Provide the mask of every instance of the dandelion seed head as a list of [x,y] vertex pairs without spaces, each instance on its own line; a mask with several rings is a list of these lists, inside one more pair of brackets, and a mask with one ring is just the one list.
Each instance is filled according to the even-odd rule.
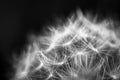
[[[81,78],[86,80],[85,76],[91,75],[92,76],[96,74],[100,76],[101,80],[103,79],[99,72],[104,68],[105,69],[109,67],[110,68],[107,64],[109,63],[108,59],[111,55],[108,47],[112,48],[110,49],[116,48],[114,49],[119,49],[120,45],[119,39],[114,30],[110,29],[111,26],[115,26],[112,23],[106,20],[104,20],[101,22],[97,23],[96,19],[92,21],[93,20],[88,19],[88,17],[82,14],[83,13],[78,11],[77,13],[77,17],[73,22],[72,18],[69,18],[67,23],[64,23],[61,27],[58,23],[58,27],[56,28],[55,26],[49,27],[49,30],[48,35],[46,35],[38,36],[38,38],[34,38],[35,40],[32,44],[32,45],[31,49],[28,50],[22,60],[20,60],[19,66],[17,66],[18,73],[17,71],[17,73],[20,79],[26,77],[24,76],[31,77],[35,72],[37,76],[38,74],[39,79],[42,79],[43,77],[47,80],[54,78],[60,78],[63,80],[68,80],[71,75],[77,80],[79,80],[75,78]],[[49,74],[45,76],[41,73],[46,72],[45,74]],[[115,70],[108,69],[110,73],[111,72]],[[116,77],[117,76],[113,76],[114,80]],[[32,78],[28,79],[31,80],[32,80]],[[29,48],[31,46],[30,44]],[[32,52],[31,50],[32,48]],[[42,70],[43,68],[43,72]]]

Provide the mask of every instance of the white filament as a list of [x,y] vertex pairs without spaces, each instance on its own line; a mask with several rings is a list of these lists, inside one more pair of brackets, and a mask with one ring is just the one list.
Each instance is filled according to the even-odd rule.
[[[38,38],[38,42],[33,42],[34,46],[33,47],[34,49],[31,53],[29,49],[23,60],[19,60],[21,61],[17,67],[18,72],[17,73],[19,77],[16,78],[24,78],[25,76],[29,76],[28,74],[31,72],[39,71],[41,68],[45,68],[47,71],[52,72],[49,77],[53,77],[55,71],[60,77],[61,75],[63,80],[64,80],[63,77],[71,75],[78,77],[77,75],[80,74],[87,74],[92,72],[100,71],[101,68],[105,62],[105,59],[101,56],[106,47],[108,46],[119,49],[120,43],[119,39],[114,30],[109,29],[110,26],[112,26],[114,25],[109,23],[111,22],[105,21],[98,23],[96,23],[91,21],[80,12],[77,16],[78,16],[76,20],[74,21],[71,19],[68,20],[67,24],[66,24],[62,26],[58,26],[58,28],[54,28],[55,26],[49,28],[50,30],[51,31],[47,33],[50,35],[40,36]],[[72,67],[71,65],[70,67],[68,64],[66,72],[62,71],[63,73],[58,72],[50,66],[62,66],[63,64],[67,64],[67,59],[70,58],[74,60],[73,63]],[[64,51],[64,52],[60,53],[56,51],[58,47],[61,47],[70,52],[70,54],[69,56],[67,55],[68,53]],[[93,65],[95,64],[94,61],[96,55],[99,55],[100,59],[99,61],[95,63],[98,65]],[[37,62],[37,66],[34,67],[33,71],[30,70],[31,66],[36,62]],[[42,46],[37,44],[37,43],[45,45],[47,47],[43,49]],[[63,53],[64,57],[63,55],[61,59],[61,57],[62,53]],[[75,45],[76,42],[80,42]],[[78,48],[75,46],[78,45]],[[107,55],[106,53],[103,54]],[[72,68],[75,67],[76,69]],[[114,43],[112,42],[113,40],[114,42]]]

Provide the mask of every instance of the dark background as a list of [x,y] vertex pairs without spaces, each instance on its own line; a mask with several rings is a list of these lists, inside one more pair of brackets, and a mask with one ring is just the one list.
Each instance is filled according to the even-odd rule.
[[[107,16],[111,16],[115,18],[115,19],[119,19],[120,9],[120,4],[119,0],[32,0],[34,1],[28,0],[14,0],[16,1],[11,0],[7,1],[3,0],[5,1],[0,1],[0,70],[1,76],[0,78],[3,78],[0,80],[7,80],[10,78],[7,76],[2,76],[5,75],[9,75],[5,72],[9,72],[12,71],[11,67],[12,55],[12,51],[17,50],[18,52],[22,50],[24,45],[27,43],[27,35],[31,32],[36,33],[37,35],[38,31],[40,33],[44,27],[43,26],[51,23],[55,20],[53,19],[57,17],[61,17],[63,18],[69,16],[70,13],[71,15],[71,12],[75,12],[77,9],[81,9],[83,12],[86,11],[90,12],[99,14],[98,13],[103,17]],[[42,35],[42,32],[41,33]]]

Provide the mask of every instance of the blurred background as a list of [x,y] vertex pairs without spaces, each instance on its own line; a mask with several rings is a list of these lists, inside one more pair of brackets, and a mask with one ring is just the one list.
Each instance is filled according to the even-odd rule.
[[[7,0],[2,0],[4,1],[0,1],[0,63],[1,61],[0,68],[1,80],[9,80],[8,72],[12,71],[11,64],[13,51],[17,51],[18,53],[16,54],[20,54],[20,52],[23,48],[27,42],[27,38],[28,34],[32,32],[32,33],[39,34],[43,34],[42,31],[43,31],[45,26],[53,23],[56,17],[63,19],[69,16],[72,12],[76,12],[77,9],[80,9],[84,12],[82,13],[89,11],[87,12],[92,12],[93,14],[97,14],[99,13],[103,18],[107,16],[109,16],[119,20],[120,16],[120,4],[119,0],[27,0]],[[114,16],[111,16],[112,15]]]

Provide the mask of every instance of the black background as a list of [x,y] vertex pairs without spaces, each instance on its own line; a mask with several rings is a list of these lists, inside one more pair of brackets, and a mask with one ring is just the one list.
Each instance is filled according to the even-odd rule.
[[[2,75],[7,75],[6,72],[8,72],[12,71],[11,69],[11,65],[10,61],[12,57],[12,51],[14,50],[18,50],[18,52],[21,50],[27,41],[27,35],[31,32],[36,33],[40,32],[44,28],[43,26],[55,20],[53,19],[57,17],[61,17],[63,18],[69,16],[69,15],[71,12],[75,12],[77,9],[81,9],[84,13],[84,11],[90,11],[93,13],[98,13],[103,16],[101,17],[110,16],[114,16],[114,18],[119,19],[120,15],[120,4],[119,0],[32,0],[34,1],[28,0],[14,0],[16,1],[11,0],[7,1],[3,0],[5,1],[0,1],[0,66],[1,80],[7,80],[10,78]],[[41,33],[42,35],[42,32]]]

